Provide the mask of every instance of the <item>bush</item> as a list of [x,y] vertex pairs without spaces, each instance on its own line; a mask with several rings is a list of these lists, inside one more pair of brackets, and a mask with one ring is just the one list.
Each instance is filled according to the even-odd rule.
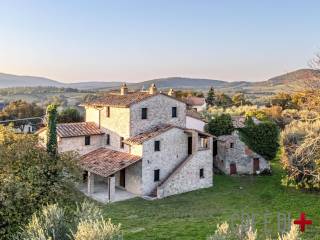
[[282,158],[281,158],[283,165],[287,172],[287,176],[283,179],[283,183],[289,186],[293,186],[300,188],[320,190],[320,136],[320,122],[319,120],[315,122],[308,122],[294,121],[285,128],[281,136],[281,141],[283,148]]
[[205,131],[215,136],[227,135],[231,134],[234,130],[234,129],[231,117],[229,114],[222,114],[222,115],[214,117],[214,118],[209,121],[209,122],[205,127]]
[[69,190],[69,186],[73,183],[76,172],[72,171],[78,168],[74,165],[77,157],[72,154],[60,154],[54,162],[48,153],[38,146],[38,140],[36,136],[24,134],[15,134],[12,129],[6,127],[0,126],[0,218],[0,239],[5,239],[10,236],[18,230],[20,225],[26,223],[30,216],[43,205],[51,203],[56,199],[65,199],[65,192]]
[[[241,225],[238,225],[235,229],[231,229],[228,223],[224,222],[224,223],[220,224],[217,225],[217,229],[214,234],[207,238],[209,240],[254,240],[258,239],[258,233],[256,229],[255,231],[250,223]],[[299,231],[298,226],[292,223],[289,232],[283,234],[278,236],[278,240],[298,240],[299,238]],[[268,240],[272,238],[267,238]]]
[[23,228],[21,233],[17,237],[17,239],[31,240],[68,240],[66,239],[75,240],[107,240],[120,239],[121,236],[120,225],[113,225],[110,219],[105,220],[100,209],[96,207],[93,203],[84,202],[79,206],[77,206],[77,211],[67,214],[65,210],[61,208],[56,204],[46,206],[38,213],[33,214],[31,219],[27,225]]
[[279,140],[279,130],[276,124],[272,122],[266,121],[259,124],[254,124],[251,118],[247,119],[245,127],[241,129],[239,129],[241,140],[245,142],[248,147],[268,160],[272,159],[276,156],[279,146],[278,142]]

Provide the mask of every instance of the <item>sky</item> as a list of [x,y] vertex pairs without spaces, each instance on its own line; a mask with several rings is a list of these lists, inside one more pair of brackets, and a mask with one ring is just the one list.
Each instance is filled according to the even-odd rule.
[[230,81],[261,81],[296,69],[308,67],[308,63],[320,49],[319,13],[320,1],[280,0],[233,0],[145,0],[119,0],[111,1],[86,0],[0,0],[0,72],[21,75],[41,76],[64,82],[95,81],[123,81],[134,82],[173,76],[216,79]]

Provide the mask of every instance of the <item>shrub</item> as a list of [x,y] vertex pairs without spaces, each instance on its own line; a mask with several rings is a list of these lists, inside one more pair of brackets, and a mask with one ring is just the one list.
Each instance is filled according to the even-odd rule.
[[206,132],[208,132],[213,135],[216,136],[227,135],[231,134],[234,130],[234,129],[231,117],[229,114],[222,114],[222,115],[214,117],[214,118],[209,121],[209,122],[205,127]]
[[320,122],[319,120],[315,122],[308,122],[294,121],[285,128],[281,135],[281,141],[283,148],[282,158],[281,158],[283,165],[287,172],[287,176],[283,179],[283,183],[289,186],[294,186],[298,188],[312,189],[319,190],[320,188],[320,139],[319,135],[320,133]]
[[77,175],[75,163],[77,158],[72,153],[59,155],[54,162],[48,153],[38,146],[38,140],[36,136],[24,134],[15,134],[12,129],[6,127],[0,126],[0,218],[0,239],[6,238],[16,232],[21,224],[25,224],[31,215],[42,206],[52,202],[56,199],[62,200],[66,198],[65,193],[74,181],[73,177]]
[[[228,223],[224,222],[225,223],[219,224],[217,225],[217,229],[214,234],[208,237],[207,239],[210,240],[254,240],[258,239],[258,234],[257,230],[254,230],[251,224],[251,223],[240,225],[238,225],[235,229],[231,229]],[[299,231],[298,226],[292,223],[291,226],[290,231],[281,235],[279,233],[277,240],[298,240],[299,238]],[[270,238],[265,239],[268,240],[272,238]]]
[[278,142],[279,140],[279,130],[276,124],[270,121],[262,122],[258,124],[254,124],[251,118],[247,119],[245,127],[241,129],[239,129],[241,140],[245,142],[247,146],[257,153],[261,155],[268,160],[272,159],[276,156],[279,146]]
[[120,239],[121,236],[120,225],[113,225],[110,219],[106,220],[103,218],[102,213],[93,203],[83,202],[79,207],[78,205],[75,212],[70,213],[68,217],[65,210],[61,208],[56,204],[44,206],[41,211],[33,214],[28,224],[23,228],[21,233],[17,237],[17,239],[32,240],[30,239],[45,240],[103,240]]

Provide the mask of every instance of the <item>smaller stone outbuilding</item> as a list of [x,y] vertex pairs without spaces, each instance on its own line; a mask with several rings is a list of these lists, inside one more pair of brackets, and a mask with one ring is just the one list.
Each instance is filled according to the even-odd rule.
[[217,155],[214,160],[214,165],[226,174],[260,174],[263,170],[270,169],[270,166],[268,161],[260,155],[252,151],[240,138],[238,131],[234,131],[232,135],[225,135],[218,137],[217,142]]
[[[249,148],[240,138],[238,130],[236,130],[230,135],[222,135],[217,138],[217,154],[214,158],[214,166],[222,171],[226,174],[258,174],[265,170],[270,170],[270,165],[268,161],[263,157]],[[240,116],[232,117],[233,125],[235,129],[239,129],[245,127],[245,117]],[[259,124],[261,122],[254,118],[253,120],[255,124]]]

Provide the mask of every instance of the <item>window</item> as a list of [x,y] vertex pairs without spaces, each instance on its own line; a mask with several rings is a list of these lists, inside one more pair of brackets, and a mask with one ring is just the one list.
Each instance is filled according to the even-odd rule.
[[120,148],[123,149],[124,147],[124,141],[123,143],[124,139],[123,137],[120,137]]
[[177,116],[177,107],[172,107],[172,118],[176,118]]
[[160,151],[160,141],[154,141],[154,151]]
[[110,118],[110,108],[108,105],[106,108],[106,117],[109,118]]
[[142,112],[141,119],[147,119],[147,108],[142,108]]
[[110,134],[106,134],[106,145],[110,145]]
[[85,145],[90,145],[90,136],[85,136]]
[[199,174],[200,178],[204,178],[204,170],[205,169],[201,168],[199,173],[200,175]]
[[234,148],[234,143],[230,143],[230,148]]
[[156,182],[160,180],[160,169],[156,169],[155,171],[154,169],[154,182]]

